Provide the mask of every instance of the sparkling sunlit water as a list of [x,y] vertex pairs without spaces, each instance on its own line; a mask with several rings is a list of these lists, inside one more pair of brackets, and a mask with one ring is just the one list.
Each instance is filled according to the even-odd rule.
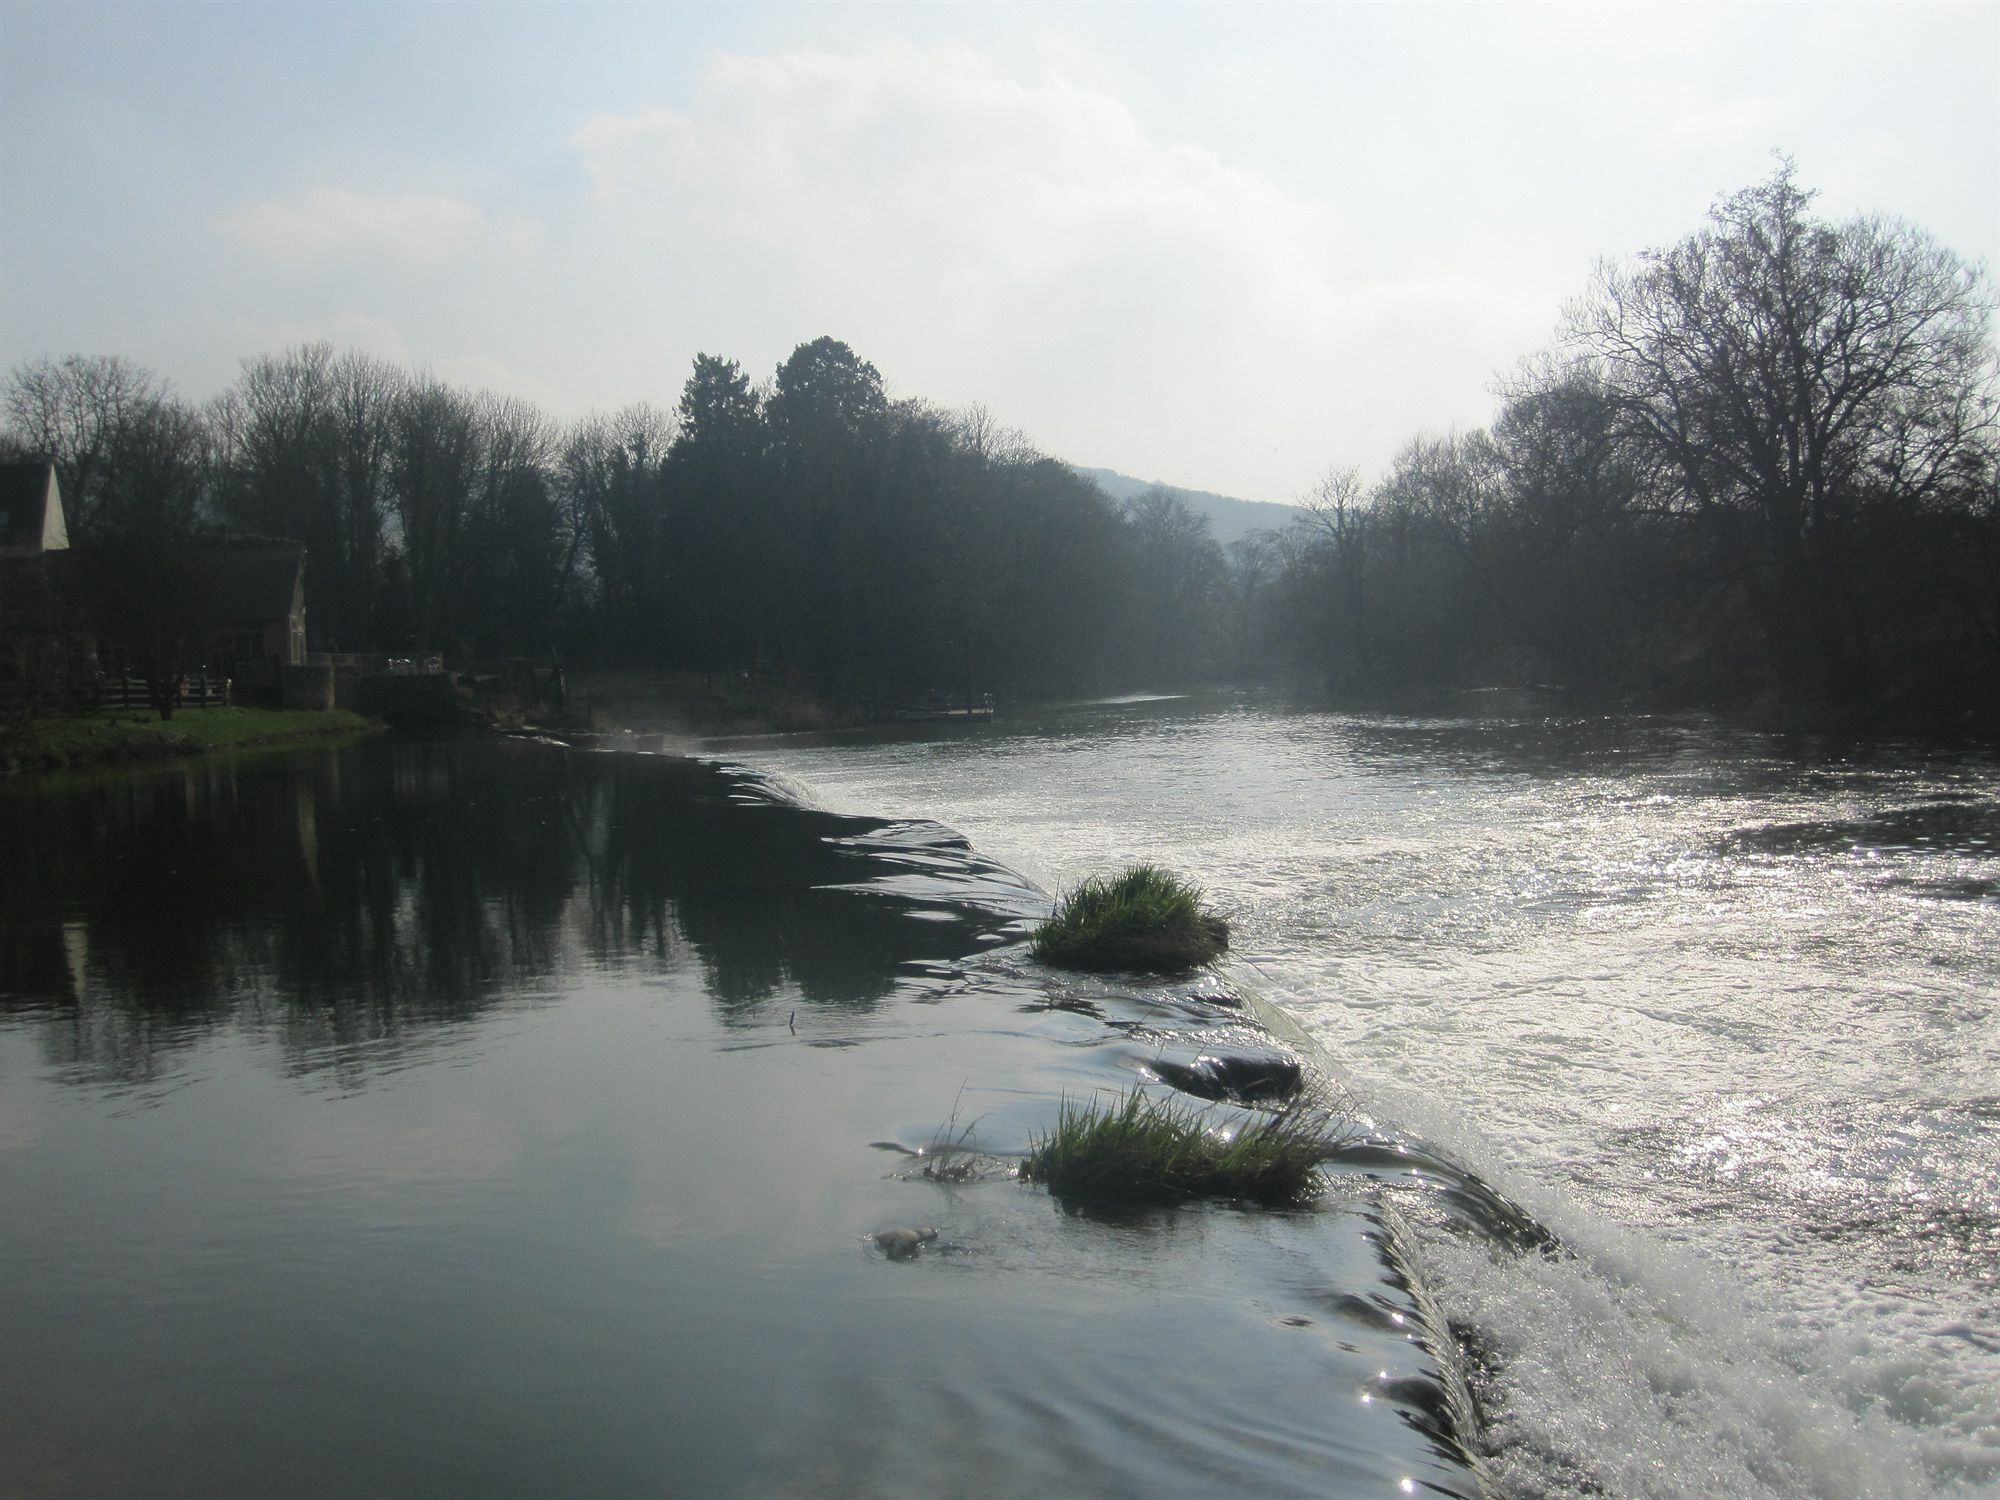
[[729,753],[792,779],[828,807],[937,818],[1051,888],[1135,859],[1157,860],[1197,877],[1236,925],[1235,957],[1316,1034],[1376,1112],[1441,1144],[1527,1203],[1576,1254],[1556,1261],[1500,1257],[1434,1226],[1426,1250],[1451,1312],[1493,1367],[1485,1391],[1502,1488],[1526,1494],[1853,1496],[1989,1492],[2000,1482],[2000,759],[1985,755],[1780,739],[1694,721],[1369,718],[1190,700],[1076,707],[953,738],[734,747]]

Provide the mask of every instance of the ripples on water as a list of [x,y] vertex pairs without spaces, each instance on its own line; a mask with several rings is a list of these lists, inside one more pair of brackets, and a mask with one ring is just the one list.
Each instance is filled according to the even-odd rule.
[[1573,1260],[1499,1258],[1437,1230],[1428,1247],[1451,1306],[1497,1372],[1487,1393],[1503,1492],[1523,1494],[1854,1496],[1992,1492],[2000,1481],[2000,760],[1896,746],[1844,747],[1654,719],[1456,720],[1337,716],[1187,701],[1088,706],[955,739],[732,751],[799,780],[829,807],[937,818],[1050,888],[1134,859],[1158,860],[1196,875],[1235,924],[1237,958],[1318,1035],[1377,1113],[1434,1139],[1532,1206],[1578,1254]]
[[[683,757],[581,753],[490,738],[376,739],[0,789],[0,1242],[0,1495],[162,1496],[945,1495],[1469,1494],[1467,1398],[1407,1258],[1388,1183],[1490,1224],[1489,1197],[1393,1144],[1328,1166],[1349,1184],[1301,1212],[1252,1212],[1222,1201],[1099,1214],[1016,1180],[1009,1168],[1070,1100],[1174,1076],[1198,1098],[1304,1069],[1247,1022],[1244,998],[1212,978],[1178,987],[1051,973],[1022,951],[1043,895],[936,823],[835,815],[790,803],[754,777]],[[910,1169],[944,1141],[971,1155],[965,1173]]]

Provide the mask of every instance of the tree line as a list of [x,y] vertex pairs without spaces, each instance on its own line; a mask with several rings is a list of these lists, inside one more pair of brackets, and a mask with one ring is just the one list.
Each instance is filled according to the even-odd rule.
[[890,397],[876,368],[832,337],[801,345],[762,383],[726,357],[699,354],[672,409],[640,404],[564,426],[530,405],[316,343],[249,359],[228,391],[199,409],[123,358],[40,359],[14,369],[3,390],[8,443],[55,459],[75,540],[156,572],[214,525],[305,543],[314,649],[541,655],[712,672],[756,667],[800,673],[836,689],[978,687],[1022,696],[1284,675],[1354,697],[1454,686],[1548,683],[1591,698],[1694,704],[1757,702],[1950,718],[2000,704],[2000,448],[1988,279],[1917,228],[1881,216],[1826,223],[1785,160],[1767,181],[1721,199],[1695,234],[1627,262],[1606,262],[1564,314],[1557,342],[1504,380],[1490,427],[1413,436],[1379,477],[1331,468],[1292,527],[1218,547],[1203,516],[1160,487],[1123,506],[986,414]]
[[1257,547],[1260,654],[1283,654],[1355,692],[1443,684],[1548,682],[1594,698],[1672,705],[1769,704],[1809,715],[2000,726],[2000,454],[1990,282],[1984,274],[1908,223],[1872,215],[1837,224],[1816,217],[1788,159],[1764,182],[1720,199],[1698,232],[1626,263],[1601,263],[1589,287],[1564,310],[1558,341],[1501,383],[1502,408],[1490,428],[1413,436],[1376,480],[1336,467],[1307,499],[1309,521]]
[[1120,509],[1092,484],[977,409],[951,413],[919,400],[890,400],[877,369],[834,338],[802,345],[761,385],[731,359],[700,354],[672,410],[641,403],[564,426],[520,399],[467,391],[369,356],[314,343],[246,360],[235,384],[203,408],[187,404],[151,373],[120,357],[41,359],[14,369],[3,392],[11,448],[54,459],[76,547],[164,575],[195,576],[189,556],[218,529],[293,539],[307,546],[312,647],[340,651],[435,649],[466,656],[547,656],[710,672],[750,667],[797,673],[844,690],[993,688],[1019,694],[1093,690],[1122,680],[1134,663],[1155,657],[1153,615],[1137,592],[1163,526],[1199,549],[1214,549],[1177,501],[1161,516]]

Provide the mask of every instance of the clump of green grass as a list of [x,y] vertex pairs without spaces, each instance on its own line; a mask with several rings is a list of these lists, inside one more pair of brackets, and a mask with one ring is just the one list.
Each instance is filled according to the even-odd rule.
[[1036,958],[1061,967],[1099,971],[1180,973],[1213,960],[1228,948],[1228,924],[1202,908],[1199,888],[1153,865],[1137,865],[1112,878],[1089,878],[1060,899],[1053,914],[1035,931],[1030,948]]
[[1339,1144],[1337,1124],[1323,1111],[1301,1108],[1257,1119],[1231,1133],[1211,1127],[1211,1110],[1152,1097],[1137,1087],[1118,1100],[1080,1104],[1064,1099],[1055,1129],[1033,1141],[1020,1176],[1046,1185],[1055,1196],[1076,1201],[1125,1204],[1167,1204],[1208,1197],[1248,1200],[1269,1205],[1297,1204],[1314,1197],[1322,1183],[1316,1168]]

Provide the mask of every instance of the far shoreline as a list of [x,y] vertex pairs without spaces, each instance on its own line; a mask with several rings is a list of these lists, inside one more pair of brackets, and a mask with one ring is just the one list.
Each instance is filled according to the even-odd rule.
[[178,709],[172,719],[162,719],[154,711],[77,712],[29,715],[0,725],[0,780],[16,780],[77,770],[150,764],[202,756],[216,751],[272,746],[380,731],[381,723],[348,710],[281,709],[232,706]]

